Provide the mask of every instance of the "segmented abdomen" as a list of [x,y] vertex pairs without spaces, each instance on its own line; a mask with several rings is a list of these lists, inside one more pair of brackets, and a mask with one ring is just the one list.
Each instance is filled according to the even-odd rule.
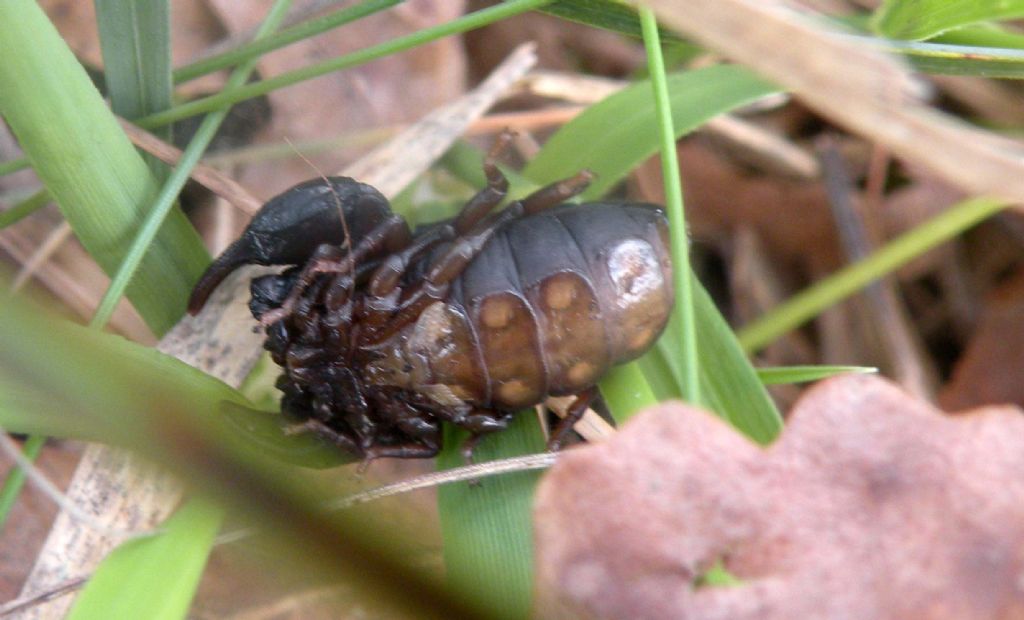
[[486,407],[513,409],[538,403],[547,395],[575,394],[593,385],[612,365],[634,359],[647,350],[665,327],[673,301],[667,225],[663,211],[652,205],[591,203],[580,205],[564,205],[512,222],[500,229],[454,283],[446,302],[429,307],[401,338],[405,359],[410,360],[412,387],[442,402],[463,400]]

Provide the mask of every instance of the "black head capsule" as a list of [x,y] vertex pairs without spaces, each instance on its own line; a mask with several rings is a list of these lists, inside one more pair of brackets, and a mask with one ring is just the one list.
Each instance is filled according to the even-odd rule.
[[198,313],[214,289],[233,271],[246,264],[271,265],[303,265],[320,246],[326,244],[345,246],[347,232],[353,244],[392,214],[388,200],[375,188],[347,177],[328,177],[306,181],[287,190],[267,202],[254,217],[240,238],[211,264],[196,285],[189,300],[188,309],[191,314]]

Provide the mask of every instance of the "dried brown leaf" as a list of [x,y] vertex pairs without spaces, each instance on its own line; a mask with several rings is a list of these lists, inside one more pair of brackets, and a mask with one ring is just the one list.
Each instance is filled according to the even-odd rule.
[[[865,619],[1024,618],[1024,436],[1024,417],[1016,407],[990,408],[951,418],[877,377],[839,377],[814,387],[795,407],[784,435],[769,449],[760,449],[707,412],[678,404],[662,404],[638,416],[608,442],[571,451],[541,480],[536,506],[539,608],[545,617],[660,618],[836,618]],[[743,582],[737,586],[694,586],[695,580],[718,560]]]

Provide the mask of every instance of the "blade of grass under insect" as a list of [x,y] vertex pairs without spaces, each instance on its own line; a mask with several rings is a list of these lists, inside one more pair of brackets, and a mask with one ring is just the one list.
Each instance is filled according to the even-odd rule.
[[[476,485],[464,481],[438,487],[438,505],[441,517],[447,583],[460,595],[499,611],[494,618],[520,619],[529,617],[533,586],[532,499],[539,472],[522,472],[485,479]],[[524,412],[516,415],[508,429],[481,442],[474,453],[475,462],[481,462],[540,452],[544,449],[544,439],[534,415]],[[460,467],[464,462],[458,448],[469,434],[447,425],[443,444],[447,447],[438,458],[438,470]]]
[[[503,612],[496,617],[515,619],[528,617],[532,598],[533,557],[531,507],[534,490],[539,472],[523,472],[512,475],[490,478],[476,486],[466,483],[444,485],[438,489],[438,506],[442,529],[445,566],[448,584],[458,592],[489,601]],[[539,452],[546,446],[536,417],[521,411],[513,420],[508,429],[484,440],[474,453],[475,462],[480,462]],[[456,143],[442,159],[442,165],[474,188],[486,184],[482,172],[482,154],[464,143]],[[438,470],[450,469],[465,464],[459,448],[469,435],[446,424],[443,450],[437,460]],[[521,196],[537,187],[512,171],[506,171],[510,184],[510,193]]]
[[677,155],[674,128],[656,17],[651,9],[641,8],[639,12],[643,34],[660,135],[662,170],[666,201],[665,208],[669,218],[671,253],[673,268],[673,282],[676,298],[673,314],[680,327],[681,339],[678,343],[683,377],[683,395],[685,400],[693,404],[701,404],[697,343],[690,273],[689,244]]
[[757,375],[764,385],[770,385],[791,384],[818,381],[827,378],[844,374],[868,374],[877,373],[878,369],[874,367],[824,365],[822,366],[793,366],[760,368],[756,369]]
[[871,282],[893,271],[910,260],[951,239],[1005,208],[1005,203],[986,198],[974,198],[957,204],[933,218],[887,243],[863,260],[852,264],[819,281],[739,330],[738,339],[747,352],[755,352],[790,330],[795,329],[827,308],[859,290]]
[[876,10],[872,20],[872,25],[876,32],[886,37],[894,39],[925,39],[953,29],[983,21],[996,21],[1024,17],[1024,0],[887,0]]
[[48,204],[50,200],[49,194],[45,189],[41,189],[31,196],[21,201],[12,207],[0,213],[0,229],[14,224]]
[[[178,194],[190,178],[191,172],[202,156],[229,111],[226,107],[206,116],[173,170],[133,241],[124,259],[118,268],[93,317],[91,325],[100,325],[106,323],[133,277],[168,215],[174,207]],[[278,25],[291,4],[291,0],[277,0],[257,34],[257,39]],[[246,82],[255,68],[257,60],[253,59],[242,64],[231,74],[226,85],[227,89],[237,88]]]
[[207,112],[335,71],[341,70],[416,47],[444,37],[469,31],[540,7],[551,0],[510,0],[504,3],[477,11],[449,22],[421,30],[403,37],[306,67],[236,88],[226,89],[218,94],[188,102],[166,111],[140,119],[137,124],[145,129],[166,124],[191,116]]
[[[133,120],[171,107],[173,90],[171,78],[170,23],[170,7],[167,0],[95,0],[96,17],[104,66],[105,85],[114,113],[128,120]],[[147,162],[158,178],[166,177],[166,166],[154,157],[146,156]],[[155,130],[156,135],[167,142],[171,140],[171,127],[167,126]]]
[[[15,504],[24,485],[26,478],[24,470],[16,465],[7,475],[0,490],[0,533],[1,535],[12,508]],[[31,435],[25,442],[23,448],[23,455],[30,461],[35,461],[47,439],[44,435]]]
[[[571,176],[584,167],[592,171],[598,176],[583,194],[583,200],[592,200],[605,194],[641,163],[656,153],[660,145],[657,115],[651,100],[651,84],[645,81],[632,85],[614,94],[580,114],[554,134],[523,171],[524,176],[540,185]],[[779,91],[744,68],[737,66],[716,66],[669,75],[666,84],[672,112],[671,116],[675,131],[675,138],[679,138],[713,117]]]
[[222,519],[222,510],[200,499],[191,499],[161,525],[159,534],[129,541],[120,545],[104,559],[99,568],[78,596],[68,616],[70,620],[122,618],[145,618],[153,620],[170,620],[185,618]]
[[173,79],[175,83],[182,83],[260,56],[266,53],[325,32],[395,6],[405,0],[367,0],[354,6],[346,7],[323,16],[303,22],[272,35],[242,45],[229,51],[196,61],[173,71]]
[[[29,0],[5,0],[0,8],[0,110],[35,169],[79,239],[99,265],[109,274],[116,270],[139,223],[157,191],[154,178],[82,68],[36,2]],[[180,319],[191,287],[210,258],[198,235],[181,212],[176,210],[167,220],[126,294],[151,329],[159,336]]]

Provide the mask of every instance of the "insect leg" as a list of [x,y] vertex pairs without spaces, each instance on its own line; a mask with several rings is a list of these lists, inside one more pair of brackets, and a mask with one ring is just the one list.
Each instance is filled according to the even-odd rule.
[[598,395],[598,391],[596,387],[592,387],[576,395],[576,398],[568,408],[565,417],[557,423],[550,436],[547,447],[549,451],[558,451],[568,434],[572,429],[575,423],[580,420],[593,400]]
[[481,221],[467,234],[458,239],[451,248],[431,263],[423,280],[419,283],[405,291],[396,307],[389,307],[383,318],[387,319],[385,327],[366,334],[367,342],[379,342],[388,338],[416,320],[427,307],[436,302],[445,300],[451,281],[458,277],[472,260],[482,249],[500,226],[521,216],[521,204],[515,203],[508,208]]
[[595,176],[590,170],[583,170],[572,177],[555,182],[539,189],[520,201],[524,215],[538,212],[558,205],[583,192]]
[[285,430],[285,434],[293,434],[297,432],[311,432],[336,446],[348,456],[352,458],[351,462],[364,459],[366,455],[353,438],[332,428],[321,420],[310,418],[298,424],[288,426]]
[[501,203],[507,195],[508,181],[496,164],[496,160],[507,147],[513,134],[503,131],[485,159],[483,166],[488,185],[471,198],[456,217],[432,228],[420,235],[404,250],[385,259],[373,274],[368,289],[373,296],[382,297],[392,292],[411,263],[440,243],[453,239],[460,235],[464,234]]
[[443,255],[434,260],[430,266],[425,279],[435,286],[446,284],[459,275],[468,263],[480,252],[496,231],[505,224],[520,217],[553,207],[578,194],[585,189],[594,176],[591,172],[584,170],[573,177],[557,182],[539,189],[522,200],[512,203],[503,211],[482,221],[478,221],[474,228],[468,231]]
[[507,428],[512,418],[512,413],[497,410],[483,409],[476,409],[458,421],[457,425],[470,431],[470,437],[464,441],[460,449],[464,461],[468,464],[473,464],[473,453],[476,447],[482,439],[490,434]]
[[394,458],[431,458],[437,455],[440,450],[440,444],[421,443],[413,441],[405,444],[374,446],[366,450],[365,460],[360,469],[364,469],[371,462],[379,458],[393,457]]
[[267,313],[260,317],[261,324],[269,325],[290,315],[294,309],[296,302],[317,275],[323,273],[352,273],[356,265],[381,252],[394,252],[406,247],[411,240],[411,233],[404,219],[396,215],[391,215],[363,237],[350,253],[345,254],[340,246],[322,244],[301,271],[288,297],[280,307]]

